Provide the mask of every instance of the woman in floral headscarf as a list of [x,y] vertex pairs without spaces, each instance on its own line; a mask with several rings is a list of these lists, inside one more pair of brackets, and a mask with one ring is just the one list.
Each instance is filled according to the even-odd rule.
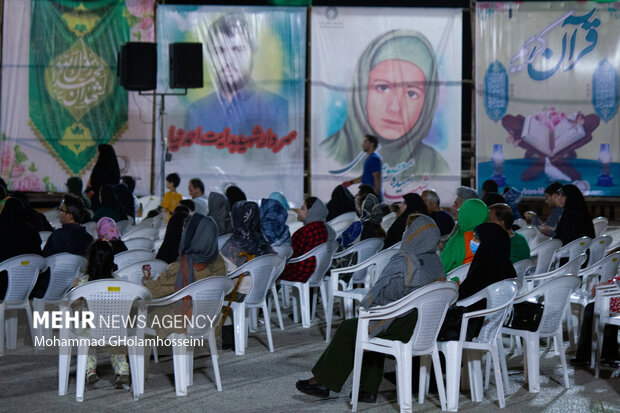
[[107,241],[111,244],[115,256],[118,253],[128,250],[125,244],[121,239],[116,223],[112,218],[106,217],[102,217],[97,223],[96,229],[97,231],[97,239]]
[[439,94],[439,82],[434,51],[429,41],[420,33],[410,30],[392,30],[374,39],[366,48],[357,62],[347,108],[347,118],[343,127],[321,144],[330,157],[343,165],[358,165],[352,170],[361,171],[363,154],[360,150],[364,137],[368,134],[378,136],[382,161],[392,167],[414,160],[414,164],[400,174],[402,178],[413,175],[442,173],[449,170],[449,166],[436,150],[422,141],[430,132]]

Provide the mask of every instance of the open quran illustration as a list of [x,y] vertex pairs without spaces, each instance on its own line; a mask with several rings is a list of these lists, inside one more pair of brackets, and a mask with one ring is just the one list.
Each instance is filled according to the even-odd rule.
[[564,149],[577,142],[587,135],[583,127],[577,123],[577,114],[574,112],[574,120],[569,117],[561,119],[560,122],[551,129],[541,121],[534,116],[526,116],[523,125],[521,136],[524,142],[539,150],[542,153],[551,158]]
[[600,125],[600,118],[595,114],[583,115],[580,111],[568,115],[556,112],[555,108],[545,108],[537,114],[529,115],[505,115],[501,121],[503,126],[509,133],[508,142],[525,149],[524,159],[535,159],[535,162],[522,173],[521,178],[524,182],[532,180],[545,171],[545,165],[555,167],[573,181],[582,179],[581,173],[571,166],[568,161],[577,157],[575,150],[592,141],[592,133]]

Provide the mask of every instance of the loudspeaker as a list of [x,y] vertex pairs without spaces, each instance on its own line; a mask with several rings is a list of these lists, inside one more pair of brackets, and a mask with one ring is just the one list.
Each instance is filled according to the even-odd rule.
[[157,79],[157,58],[156,43],[129,42],[123,45],[119,54],[118,71],[118,75],[120,78],[120,83],[125,89],[133,91],[144,91],[156,89]]
[[203,88],[203,68],[202,43],[171,43],[169,46],[169,66],[170,88]]

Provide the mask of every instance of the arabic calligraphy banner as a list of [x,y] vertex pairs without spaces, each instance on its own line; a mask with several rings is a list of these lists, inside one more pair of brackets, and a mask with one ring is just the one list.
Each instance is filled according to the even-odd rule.
[[97,155],[97,144],[114,143],[123,174],[133,175],[138,179],[137,193],[146,193],[150,185],[150,163],[151,107],[148,100],[134,97],[130,104],[127,92],[119,86],[116,77],[117,52],[121,44],[131,40],[153,41],[153,16],[154,0],[100,0],[87,2],[68,0],[6,0],[4,4],[1,129],[2,133],[0,174],[12,190],[33,191],[64,191],[68,176],[82,176],[86,182]]
[[190,89],[187,96],[166,98],[165,136],[172,159],[165,164],[166,173],[177,172],[182,177],[181,192],[186,194],[188,180],[196,176],[203,180],[207,192],[221,191],[223,184],[233,182],[242,188],[250,200],[266,197],[273,191],[280,191],[298,207],[303,200],[303,184],[306,12],[306,8],[263,7],[176,6],[161,5],[158,9],[158,81],[161,90],[169,87],[168,54],[169,42],[199,42],[203,44],[204,88]]
[[477,176],[479,188],[486,179],[495,179],[500,186],[512,186],[525,195],[543,195],[545,187],[554,181],[576,184],[586,195],[607,196],[620,196],[620,120],[618,113],[620,86],[619,80],[620,58],[620,12],[614,4],[603,5],[592,2],[520,2],[516,3],[477,3],[476,13],[477,155]]
[[361,148],[366,133],[379,138],[379,153],[382,158],[382,190],[385,202],[394,202],[405,194],[431,188],[437,190],[443,204],[451,203],[455,196],[454,189],[461,182],[461,88],[462,14],[460,9],[356,8],[314,7],[312,11],[311,72],[312,139],[311,146],[312,194],[328,200],[332,189],[341,182],[360,176],[365,156]]

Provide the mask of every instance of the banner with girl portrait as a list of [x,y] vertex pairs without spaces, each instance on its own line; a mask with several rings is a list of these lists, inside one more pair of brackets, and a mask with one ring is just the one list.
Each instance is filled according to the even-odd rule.
[[312,133],[311,154],[312,194],[327,200],[336,184],[361,176],[366,154],[361,150],[365,135],[375,135],[379,140],[378,152],[382,159],[382,190],[384,200],[389,203],[400,200],[404,194],[431,189],[437,190],[443,204],[451,203],[461,179],[461,92],[462,14],[460,9],[364,8],[314,7],[312,11],[311,126]]
[[543,195],[544,189],[552,182],[575,183],[585,195],[620,196],[620,119],[618,112],[620,89],[620,12],[616,3],[602,4],[591,2],[550,2],[478,3],[476,8],[476,82],[477,178],[479,187],[486,179],[494,179],[500,187],[511,186],[524,195]]

